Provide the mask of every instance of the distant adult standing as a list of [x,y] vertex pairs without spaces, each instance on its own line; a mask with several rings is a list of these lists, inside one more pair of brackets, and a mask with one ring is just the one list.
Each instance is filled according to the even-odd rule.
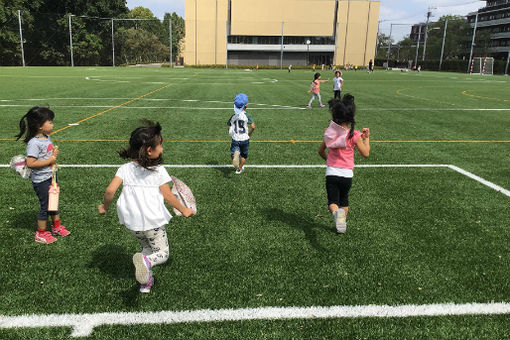
[[292,69],[292,65],[291,63],[288,67],[288,72],[290,73]]
[[369,62],[368,72],[371,73],[373,72],[373,62],[371,58]]

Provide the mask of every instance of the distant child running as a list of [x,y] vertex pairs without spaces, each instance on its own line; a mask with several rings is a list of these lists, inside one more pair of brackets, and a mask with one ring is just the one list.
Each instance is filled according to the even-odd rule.
[[336,99],[340,99],[341,97],[341,92],[343,87],[343,83],[342,72],[338,70],[334,72],[335,76],[333,79],[334,87],[333,85],[334,94],[334,98]]
[[[324,139],[319,148],[318,153],[323,159],[327,161],[326,178],[326,187],[328,199],[328,207],[334,218],[337,232],[340,233],[345,233],[346,229],[346,219],[349,205],[348,196],[352,183],[354,163],[354,151],[356,147],[359,153],[364,157],[369,157],[370,145],[369,141],[370,131],[368,128],[363,128],[362,131],[354,130],[355,122],[354,118],[356,109],[354,102],[354,97],[347,93],[342,100],[332,99],[328,102],[332,116],[329,127],[325,130]],[[326,155],[326,148],[328,151]]]
[[230,151],[233,163],[236,170],[235,173],[240,174],[244,172],[244,165],[248,156],[250,138],[255,128],[253,116],[245,111],[248,104],[248,98],[246,94],[240,93],[234,99],[234,113],[227,122],[228,130],[229,134],[232,138]]
[[314,80],[312,81],[310,90],[308,90],[308,93],[313,92],[312,98],[310,100],[307,106],[309,108],[311,108],[311,104],[317,97],[319,102],[320,107],[326,106],[322,104],[320,93],[320,83],[329,81],[329,79],[327,80],[321,80],[321,74],[319,73],[315,73],[314,76]]
[[[37,218],[37,230],[35,234],[35,241],[41,243],[47,244],[55,242],[57,239],[52,235],[66,236],[71,233],[64,226],[60,224],[60,211],[48,211],[49,190],[52,180],[52,167],[56,165],[57,158],[59,153],[58,148],[54,147],[49,136],[53,128],[54,112],[48,108],[35,106],[30,109],[22,118],[19,123],[20,131],[16,140],[20,139],[26,131],[24,142],[27,143],[26,154],[26,163],[27,167],[32,169],[31,178],[33,187],[40,203],[40,208]],[[48,218],[49,214],[52,219],[52,233],[46,230]]]
[[165,168],[161,166],[163,149],[160,123],[146,122],[146,126],[135,129],[131,134],[128,149],[124,149],[118,152],[121,157],[132,161],[121,166],[117,171],[115,176],[107,188],[104,195],[104,203],[98,206],[99,214],[105,215],[109,209],[115,194],[120,185],[123,185],[122,191],[116,203],[119,222],[128,228],[141,246],[141,252],[134,254],[133,259],[136,280],[141,284],[139,292],[148,293],[153,285],[152,267],[166,262],[169,257],[169,247],[165,226],[172,217],[165,206],[164,202],[177,209],[187,218],[195,213],[181,204],[171,191],[169,184],[171,178]]

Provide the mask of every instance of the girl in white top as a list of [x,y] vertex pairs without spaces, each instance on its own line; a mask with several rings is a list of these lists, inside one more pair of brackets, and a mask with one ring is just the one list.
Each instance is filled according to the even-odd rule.
[[154,282],[151,270],[152,266],[165,263],[169,256],[169,246],[165,226],[172,217],[165,206],[164,202],[177,209],[186,217],[192,216],[194,211],[182,205],[172,193],[169,184],[171,178],[165,168],[161,166],[163,149],[160,123],[146,122],[146,126],[137,128],[132,132],[129,143],[129,148],[119,151],[119,155],[125,159],[131,159],[130,163],[122,165],[107,188],[104,195],[104,203],[98,206],[99,214],[105,215],[109,209],[110,205],[119,186],[123,183],[123,188],[117,203],[117,211],[120,223],[127,227],[142,247],[141,253],[136,253],[133,257],[136,279],[141,284],[140,291],[145,293],[149,292]]

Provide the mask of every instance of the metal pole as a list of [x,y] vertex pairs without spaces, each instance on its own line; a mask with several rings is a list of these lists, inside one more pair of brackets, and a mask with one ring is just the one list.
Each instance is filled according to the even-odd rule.
[[69,33],[70,49],[71,67],[74,67],[74,61],[73,48],[72,31],[72,24],[71,19],[72,15],[69,15],[68,19],[69,27]]
[[508,70],[510,62],[510,50],[508,53],[506,65],[505,70],[505,75],[508,75]]
[[173,62],[172,57],[173,59],[172,53],[172,49],[173,45],[172,40],[172,22],[170,16],[169,18],[169,45],[170,49],[169,56],[169,67],[172,68],[173,66]]
[[419,32],[417,42],[416,52],[415,59],[415,68],[417,67],[418,55],[419,49],[419,45],[421,37],[421,26],[422,28],[421,23],[419,27]]
[[388,41],[388,45],[387,60],[387,69],[389,69],[389,62],[390,54],[391,44],[391,40],[392,30],[393,24],[391,24],[390,27],[390,33]]
[[431,14],[430,9],[427,13],[427,18],[425,30],[424,43],[423,49],[422,60],[423,61],[425,60],[426,52],[426,48],[428,36],[428,27],[429,21]]
[[475,22],[473,32],[471,47],[469,60],[468,63],[468,67],[467,71],[469,74],[470,70],[470,67],[473,54],[474,47],[475,43],[476,32],[478,19],[478,13],[477,11],[475,18]]
[[112,66],[115,67],[115,52],[114,35],[114,20],[112,17],[111,21],[111,25],[112,43]]
[[441,71],[442,64],[444,53],[445,42],[446,36],[447,31],[448,19],[445,19],[445,23],[443,37],[441,52],[440,59],[439,67],[439,71]]
[[229,23],[227,19],[226,24],[226,40],[225,51],[226,55],[225,64],[225,68],[228,69],[228,41]]
[[19,26],[20,42],[21,50],[22,62],[22,66],[25,67],[24,49],[22,32],[22,28],[21,19],[20,10],[18,10],[18,18]]
[[283,54],[284,36],[284,23],[282,20],[282,27],[281,42],[281,46],[280,63],[280,68],[282,71],[283,67]]

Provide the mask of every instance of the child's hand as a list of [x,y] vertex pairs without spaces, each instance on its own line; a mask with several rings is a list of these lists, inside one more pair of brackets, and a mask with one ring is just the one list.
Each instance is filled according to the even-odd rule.
[[187,218],[192,217],[190,216],[195,215],[195,213],[192,209],[188,208],[185,208],[182,212],[181,210],[182,215]]
[[48,158],[49,162],[49,164],[50,166],[56,164],[57,160],[56,154],[55,156],[54,154]]
[[59,153],[59,149],[58,146],[56,146],[53,148],[53,152],[52,155],[56,157],[54,158],[57,158]]
[[100,215],[105,215],[107,212],[107,210],[105,209],[103,204],[102,204],[98,206],[98,211]]
[[362,131],[362,138],[369,138],[370,134],[370,129],[368,128],[363,128]]

